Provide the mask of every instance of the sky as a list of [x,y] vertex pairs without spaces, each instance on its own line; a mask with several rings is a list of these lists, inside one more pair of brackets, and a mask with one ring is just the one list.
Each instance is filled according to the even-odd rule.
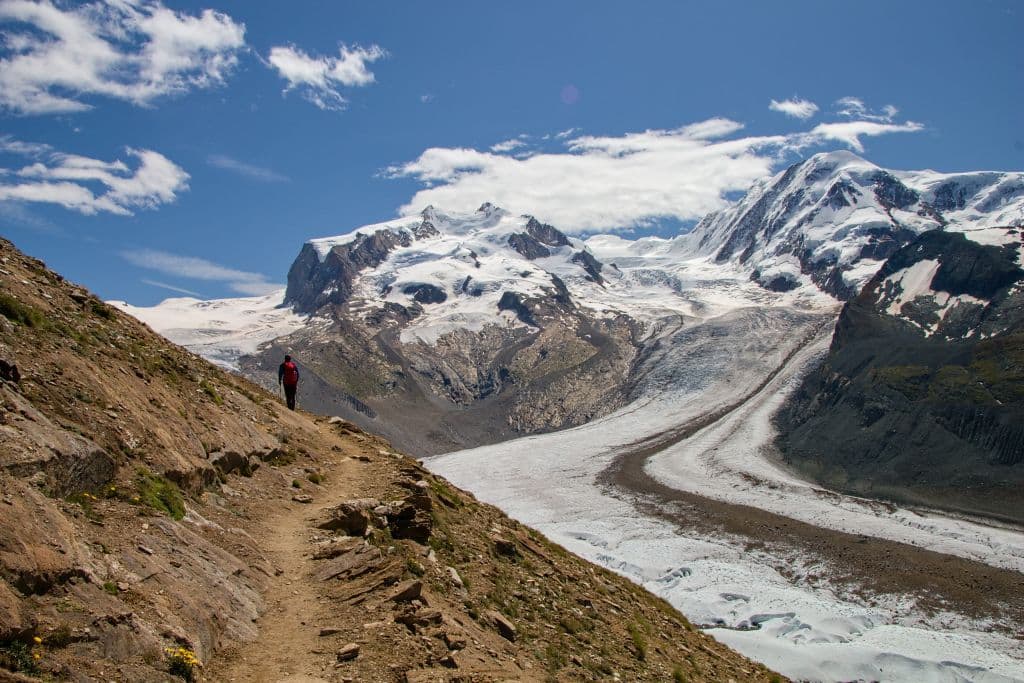
[[103,297],[147,306],[172,296],[207,298],[260,295],[281,287],[304,241],[421,211],[428,203],[450,211],[472,210],[485,201],[544,220],[571,234],[670,235],[741,195],[755,181],[821,150],[848,149],[885,168],[1024,171],[1024,2],[1017,0],[858,2],[777,1],[521,2],[517,3],[205,0],[201,2],[0,0],[0,236]]

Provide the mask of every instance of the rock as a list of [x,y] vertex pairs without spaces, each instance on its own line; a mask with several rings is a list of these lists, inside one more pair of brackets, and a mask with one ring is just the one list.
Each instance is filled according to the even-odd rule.
[[0,641],[9,641],[29,631],[33,624],[24,618],[21,608],[21,602],[15,594],[7,586],[6,582],[0,581]]
[[494,610],[487,610],[484,614],[487,620],[495,626],[501,636],[512,642],[516,640],[517,634],[517,630],[514,624],[501,614]]
[[216,451],[209,454],[210,463],[222,473],[226,475],[236,472],[244,476],[251,476],[252,472],[249,458],[235,451]]
[[326,637],[334,635],[338,633],[342,632],[342,629],[337,627],[324,627],[319,630],[318,637]]
[[317,545],[314,550],[313,559],[317,560],[330,559],[351,551],[360,546],[364,545],[364,541],[358,537],[347,537],[334,538]]
[[447,648],[452,651],[457,650],[464,650],[467,646],[467,640],[465,635],[446,631],[441,633],[441,637]]
[[316,575],[318,580],[325,581],[333,579],[351,579],[375,570],[384,562],[379,549],[365,544],[361,544],[352,550],[341,555],[329,561]]
[[144,545],[141,544],[137,546],[137,549],[147,555],[154,555],[154,550]]
[[21,375],[15,363],[0,358],[0,379],[12,382],[16,384],[20,382]]
[[459,574],[457,570],[454,567],[448,566],[445,569],[446,574],[447,574],[450,581],[453,585],[460,589],[464,588],[464,583]]
[[516,546],[514,542],[503,537],[494,535],[490,538],[494,544],[495,550],[499,555],[507,557],[515,557],[519,554]]
[[422,592],[423,586],[422,582],[418,580],[410,580],[398,585],[392,593],[390,599],[396,602],[408,602],[420,598]]
[[356,659],[360,653],[360,646],[355,643],[348,643],[337,652],[337,660],[340,662],[350,661]]
[[417,630],[428,626],[440,624],[443,620],[443,613],[438,609],[426,607],[419,608],[409,608],[395,616],[395,622],[405,625],[415,632]]
[[321,529],[335,531],[341,531],[351,536],[361,536],[365,534],[372,521],[370,511],[380,505],[379,501],[375,499],[355,499],[343,502],[329,511],[330,518],[317,526]]
[[393,539],[408,539],[421,543],[426,543],[432,531],[433,522],[430,514],[432,503],[429,495],[419,494],[410,496],[393,507],[387,517]]
[[296,494],[292,496],[291,500],[299,503],[306,504],[312,504],[313,500],[312,496],[305,494]]

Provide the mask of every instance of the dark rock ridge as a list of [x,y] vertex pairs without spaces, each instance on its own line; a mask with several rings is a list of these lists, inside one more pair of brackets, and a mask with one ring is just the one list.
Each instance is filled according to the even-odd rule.
[[315,247],[308,243],[303,245],[299,255],[289,270],[284,304],[292,306],[297,313],[313,314],[326,305],[343,305],[351,295],[353,283],[360,271],[380,265],[396,247],[409,247],[414,240],[422,239],[439,234],[430,219],[430,209],[424,211],[422,221],[412,229],[406,230],[382,229],[369,234],[360,233],[350,242],[332,247],[322,261]]
[[[982,246],[955,233],[928,232],[896,252],[856,298],[847,303],[840,316],[828,357],[805,381],[777,416],[780,449],[789,463],[826,485],[857,494],[1024,522],[1024,276],[1017,262],[1018,246]],[[899,273],[924,262],[937,262],[928,293],[903,304],[898,312],[890,313],[900,292]],[[964,294],[978,301],[954,306],[940,320],[937,301]]]

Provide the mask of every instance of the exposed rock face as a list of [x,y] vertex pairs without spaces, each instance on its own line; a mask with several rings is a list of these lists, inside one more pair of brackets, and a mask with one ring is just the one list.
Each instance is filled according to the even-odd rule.
[[788,461],[829,486],[859,493],[1024,522],[1024,398],[1020,391],[1024,377],[1024,272],[1017,263],[1021,245],[1013,238],[1004,247],[982,245],[955,234],[932,231],[895,253],[859,296],[843,307],[828,358],[804,383],[779,416],[780,443]]
[[301,313],[314,313],[325,305],[340,305],[345,303],[351,294],[352,285],[361,270],[374,267],[383,262],[389,253],[399,246],[409,246],[415,240],[436,234],[428,212],[424,212],[424,220],[406,230],[384,229],[368,234],[359,234],[351,241],[331,247],[322,260],[316,248],[312,244],[306,243],[288,273],[285,302]]

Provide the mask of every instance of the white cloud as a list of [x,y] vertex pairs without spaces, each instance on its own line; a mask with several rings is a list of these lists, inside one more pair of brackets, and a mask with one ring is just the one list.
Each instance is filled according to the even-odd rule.
[[808,100],[797,98],[779,101],[772,99],[769,105],[770,110],[779,112],[791,117],[803,120],[809,119],[819,110],[818,106],[814,103]]
[[142,279],[141,282],[148,285],[157,287],[198,298],[203,298],[203,295],[195,291],[179,287],[150,279]]
[[862,99],[855,97],[849,96],[840,99],[835,102],[837,114],[846,118],[883,123],[892,123],[899,111],[896,107],[890,104],[885,105],[880,111],[874,111],[868,108]]
[[503,153],[512,151],[525,146],[526,142],[523,140],[518,138],[514,138],[495,144],[490,147],[491,151],[498,153]]
[[272,48],[267,61],[288,83],[285,93],[297,88],[304,98],[323,110],[344,110],[347,101],[339,91],[339,86],[354,87],[369,85],[375,81],[374,75],[366,66],[386,56],[386,52],[376,44],[366,48],[358,46],[350,47],[343,45],[339,48],[339,57],[313,57],[294,46],[277,46]]
[[53,151],[49,146],[22,142],[6,137],[0,139],[0,151],[16,154],[38,160],[17,170],[0,168],[0,201],[12,201],[53,203],[84,214],[106,212],[128,216],[138,209],[149,209],[176,200],[177,193],[188,189],[189,174],[161,154],[150,150],[126,149],[127,155],[135,160],[134,167],[121,160],[109,162],[82,156]]
[[213,166],[234,172],[249,178],[264,182],[289,182],[289,178],[270,169],[242,162],[225,155],[214,154],[207,157],[207,163]]
[[200,258],[180,255],[153,249],[140,249],[121,252],[122,257],[136,266],[170,275],[196,280],[225,282],[231,290],[241,294],[253,296],[262,295],[281,289],[282,285],[268,282],[263,274],[234,269]]
[[901,124],[891,123],[881,123],[873,121],[851,121],[845,122],[819,124],[813,128],[807,136],[806,144],[817,144],[824,140],[831,140],[841,142],[859,153],[864,153],[864,146],[860,139],[861,136],[875,136],[892,133],[903,132],[916,132],[924,129],[924,125],[912,121],[908,121]]
[[754,181],[771,173],[792,154],[808,147],[838,143],[863,152],[861,137],[922,130],[922,125],[912,122],[886,124],[870,121],[846,121],[819,125],[808,131],[786,135],[735,137],[744,125],[728,119],[715,118],[670,130],[650,130],[618,136],[580,136],[564,140],[565,151],[538,153],[525,158],[467,148],[428,148],[415,160],[386,169],[387,176],[415,178],[425,186],[398,210],[403,214],[412,214],[431,204],[453,211],[471,211],[487,200],[516,213],[529,213],[572,233],[615,230],[646,225],[660,218],[694,220],[729,203],[724,197],[731,192],[746,191]]
[[244,46],[245,27],[225,14],[208,9],[196,16],[174,11],[153,0],[111,0],[65,8],[54,5],[50,0],[5,0],[0,3],[0,22],[12,25],[0,35],[0,107],[22,114],[66,113],[90,109],[84,97],[99,95],[147,106],[161,96],[222,83],[237,63],[237,54]]
[[555,134],[554,137],[558,139],[564,139],[569,137],[578,132],[580,129],[575,127],[571,127],[571,128],[561,131]]
[[435,100],[435,96],[431,93],[427,93],[420,95],[419,99],[421,103],[425,104],[429,104]]

